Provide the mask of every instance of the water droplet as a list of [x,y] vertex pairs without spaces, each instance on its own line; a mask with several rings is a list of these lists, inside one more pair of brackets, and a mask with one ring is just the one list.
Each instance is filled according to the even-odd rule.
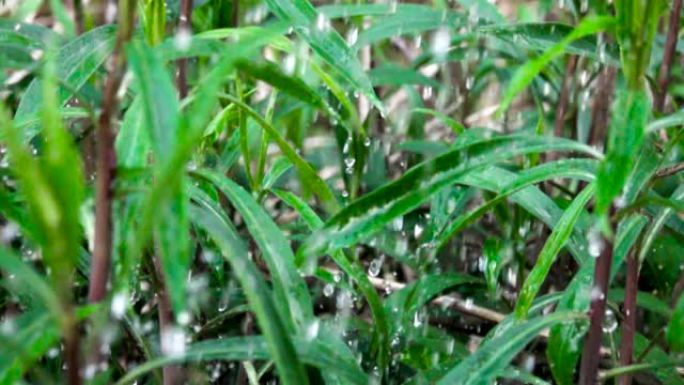
[[604,294],[601,289],[597,286],[593,286],[590,290],[589,296],[591,301],[604,299]]
[[291,75],[295,74],[296,64],[296,56],[292,54],[288,54],[285,58],[283,62],[283,70],[286,74]]
[[582,0],[580,4],[580,12],[585,13],[588,11],[588,0]]
[[314,319],[314,320],[310,322],[307,326],[305,330],[305,335],[307,340],[310,341],[314,340],[318,335],[320,327],[320,324],[318,319]]
[[183,52],[187,51],[190,48],[192,40],[192,35],[189,29],[184,27],[180,27],[174,37],[174,45],[177,50]]
[[368,270],[368,274],[373,277],[377,277],[379,274],[381,270],[383,262],[384,257],[382,254],[380,257],[372,260],[369,265]]
[[618,323],[616,317],[614,313],[611,309],[606,309],[604,316],[604,319],[602,325],[603,331],[606,333],[611,333],[617,329]]
[[177,322],[181,325],[187,325],[189,324],[191,320],[191,316],[189,312],[185,311],[183,311],[179,313],[177,317]]
[[466,79],[465,86],[467,90],[471,90],[474,84],[474,77],[472,76],[468,76]]
[[580,74],[580,83],[584,88],[588,82],[589,78],[589,74],[586,70],[582,70]]
[[319,13],[316,20],[316,27],[319,31],[323,32],[327,32],[330,28],[330,22],[327,18],[323,13]]
[[442,27],[435,32],[432,38],[431,45],[431,51],[433,55],[439,58],[445,57],[448,52],[450,47],[451,39],[450,33],[448,29],[444,27]]
[[371,138],[369,137],[367,137],[365,138],[363,143],[365,147],[369,147],[371,144]]
[[433,89],[431,86],[424,86],[423,89],[422,96],[424,100],[427,100],[431,98],[432,97]]
[[591,256],[596,258],[599,257],[604,247],[604,242],[602,236],[600,232],[596,227],[592,227],[589,231],[587,236],[588,244],[588,251]]
[[114,318],[119,319],[123,318],[126,309],[127,303],[127,297],[126,293],[118,293],[113,296],[111,304],[111,313]]
[[326,284],[323,289],[323,293],[325,297],[329,297],[333,295],[334,293],[334,286],[331,284]]
[[344,161],[345,165],[349,168],[351,168],[355,165],[356,161],[357,160],[353,157],[348,157],[344,159]]
[[423,231],[424,230],[422,225],[418,223],[417,222],[414,228],[414,236],[417,240],[422,235]]
[[392,221],[392,229],[395,231],[401,231],[403,228],[403,216],[399,216]]
[[414,315],[413,326],[416,328],[420,327],[423,323],[423,320],[420,312],[418,310]]
[[182,355],[185,351],[186,346],[185,337],[185,332],[180,328],[174,326],[164,328],[161,333],[161,352],[167,356],[174,357]]
[[347,33],[346,39],[349,46],[352,46],[357,42],[358,38],[359,31],[357,27],[351,27]]

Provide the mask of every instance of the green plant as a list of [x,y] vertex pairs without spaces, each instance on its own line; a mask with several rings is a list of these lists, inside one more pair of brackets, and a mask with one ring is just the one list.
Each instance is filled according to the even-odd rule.
[[551,1],[461,0],[454,2],[313,4],[308,1],[144,0],[95,1],[90,7],[77,0],[0,4],[0,173],[0,384],[85,384],[278,383],[289,384],[583,384],[682,384],[680,351],[684,348],[684,246],[683,111],[679,111],[684,75],[675,64],[682,0]]

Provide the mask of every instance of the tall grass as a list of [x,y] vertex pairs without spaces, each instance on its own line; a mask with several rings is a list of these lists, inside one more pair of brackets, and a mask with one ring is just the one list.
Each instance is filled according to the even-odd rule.
[[681,93],[679,34],[681,0],[547,1],[526,2],[478,0],[313,4],[306,0],[227,1],[221,0],[121,0],[117,2],[10,2],[0,5],[0,158],[0,284],[0,383],[5,384],[460,384],[682,384],[684,339],[684,201]]

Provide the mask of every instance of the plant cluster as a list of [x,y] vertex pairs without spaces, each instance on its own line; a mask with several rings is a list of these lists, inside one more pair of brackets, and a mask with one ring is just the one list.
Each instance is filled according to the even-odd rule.
[[684,178],[682,45],[678,45],[682,0],[497,0],[478,0],[313,4],[307,0],[54,0],[4,1],[0,8],[0,384],[361,384],[684,384]]

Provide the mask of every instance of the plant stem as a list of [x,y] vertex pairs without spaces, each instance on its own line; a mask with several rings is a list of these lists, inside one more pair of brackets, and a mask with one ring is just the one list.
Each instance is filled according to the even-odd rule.
[[[191,21],[193,0],[181,0],[180,9],[180,14],[177,29],[177,33],[186,33],[190,34],[192,30],[192,25]],[[182,58],[177,61],[177,76],[176,78],[179,95],[181,99],[185,98],[188,92],[187,77],[187,70],[188,58]]]
[[112,238],[112,211],[113,183],[115,179],[116,167],[115,135],[112,125],[118,107],[116,95],[120,85],[125,69],[125,56],[123,49],[124,44],[131,39],[135,12],[135,0],[119,0],[119,25],[110,70],[105,86],[102,109],[96,134],[97,146],[97,155],[96,168],[97,172],[96,189],[95,239],[94,246],[88,298],[90,302],[100,302],[106,294],[111,260]]
[[[596,262],[593,282],[594,286],[591,291],[601,293],[592,298],[589,312],[590,324],[588,333],[584,342],[580,372],[579,385],[596,385],[597,379],[603,330],[602,328],[605,312],[608,286],[613,255],[613,245],[611,240],[604,236],[604,247]],[[613,228],[613,235],[615,232],[615,227],[614,222],[610,224]]]
[[592,109],[590,133],[589,144],[595,146],[602,146],[607,134],[607,130],[610,114],[610,106],[612,98],[616,73],[616,69],[609,66],[603,70],[599,76],[597,87],[598,91],[593,101]]
[[[164,333],[170,332],[174,327],[173,313],[161,263],[157,256],[153,256],[153,261],[156,279],[156,285],[158,288],[157,299],[158,297],[158,313],[160,336],[160,340],[164,340]],[[184,375],[181,367],[177,365],[167,365],[162,368],[163,378],[163,385],[178,385],[182,384]]]
[[[568,59],[564,75],[559,93],[558,103],[555,115],[554,128],[554,135],[557,137],[563,137],[563,131],[566,111],[568,106],[570,90],[570,83],[573,78],[578,59],[576,55],[571,55]],[[555,159],[556,154],[551,154],[551,157]]]
[[83,11],[82,0],[73,0],[73,4],[74,22],[76,30],[77,35],[83,34],[84,30],[84,15]]
[[680,21],[680,17],[682,6],[682,0],[674,0],[672,10],[670,14],[668,30],[663,57],[660,68],[658,80],[658,90],[655,95],[654,104],[656,111],[663,112],[670,76],[672,64],[677,43]]
[[[624,308],[625,317],[622,326],[622,330],[620,350],[620,366],[628,366],[632,364],[633,360],[634,335],[636,331],[636,307],[638,287],[639,267],[638,253],[632,252],[628,255],[627,264],[627,271],[625,287]],[[631,374],[626,374],[618,378],[618,385],[630,385],[632,381]]]
[[65,358],[64,359],[68,367],[67,372],[68,381],[69,385],[80,385],[82,382],[80,359],[80,337],[78,329],[78,324],[74,316],[73,306],[70,303],[65,306],[65,317],[67,317],[65,320],[64,349]]

